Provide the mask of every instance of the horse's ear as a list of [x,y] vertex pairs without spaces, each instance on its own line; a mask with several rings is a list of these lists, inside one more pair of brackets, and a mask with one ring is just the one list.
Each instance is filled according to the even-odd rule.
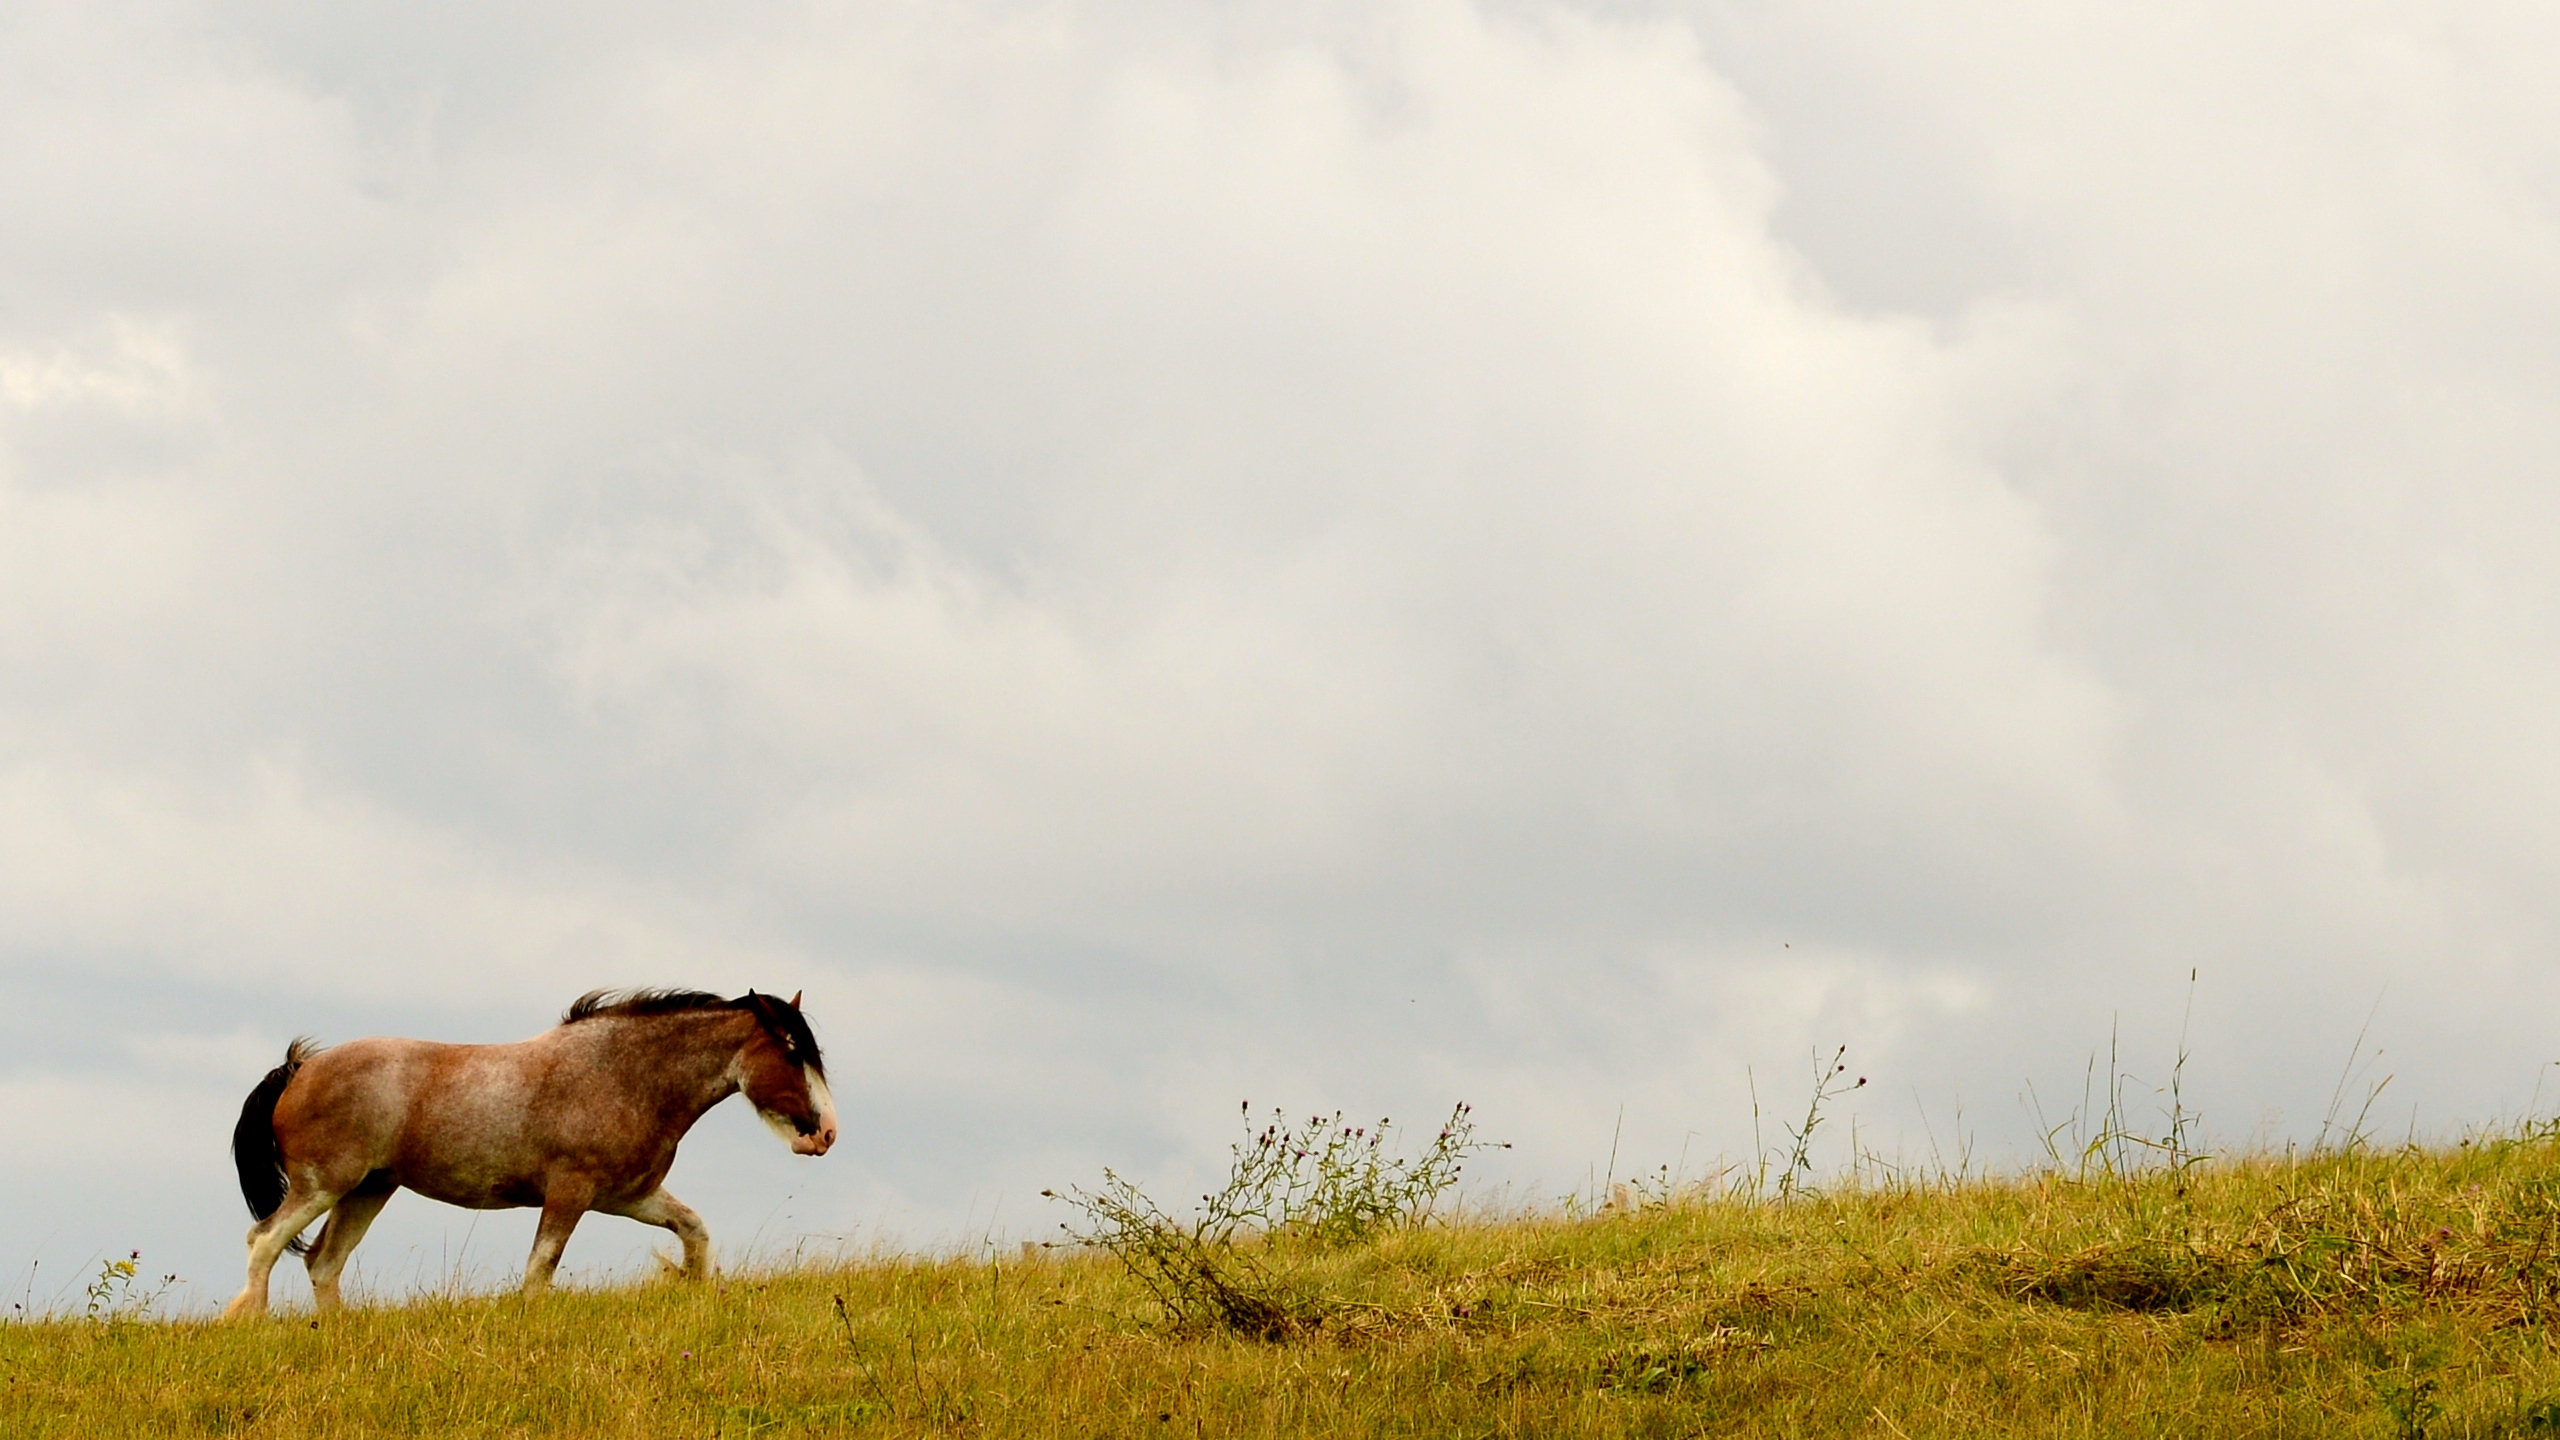
[[800,1007],[803,992],[796,991],[790,1002],[790,1007],[796,1010]]

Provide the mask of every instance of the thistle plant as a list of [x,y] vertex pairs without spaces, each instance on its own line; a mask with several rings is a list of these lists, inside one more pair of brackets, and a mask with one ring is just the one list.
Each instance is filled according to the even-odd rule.
[[1427,1223],[1473,1153],[1508,1145],[1476,1139],[1470,1107],[1461,1102],[1418,1157],[1406,1158],[1387,1147],[1393,1121],[1350,1126],[1339,1111],[1293,1123],[1278,1108],[1252,1138],[1232,1146],[1227,1184],[1202,1196],[1197,1214],[1185,1221],[1169,1214],[1133,1182],[1106,1168],[1101,1186],[1042,1192],[1077,1209],[1080,1219],[1060,1224],[1070,1243],[1107,1250],[1154,1296],[1177,1329],[1211,1326],[1269,1339],[1321,1318],[1325,1304],[1299,1292],[1274,1265],[1274,1241],[1328,1247],[1353,1244],[1394,1228]]
[[86,1288],[86,1317],[93,1321],[136,1320],[146,1318],[179,1278],[174,1274],[163,1275],[157,1285],[146,1289],[140,1278],[141,1252],[136,1248],[125,1257],[104,1261],[96,1278]]
[[1813,1168],[1810,1152],[1814,1133],[1823,1121],[1823,1108],[1828,1102],[1866,1086],[1868,1082],[1864,1075],[1848,1080],[1844,1045],[1838,1048],[1827,1064],[1818,1060],[1815,1069],[1815,1082],[1802,1125],[1786,1127],[1792,1147],[1776,1188],[1779,1200],[1788,1199],[1805,1187],[1799,1177],[1810,1177]]

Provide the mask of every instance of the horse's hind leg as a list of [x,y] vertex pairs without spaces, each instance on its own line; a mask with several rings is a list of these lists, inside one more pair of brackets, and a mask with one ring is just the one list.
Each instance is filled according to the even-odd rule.
[[379,1171],[338,1201],[306,1261],[317,1309],[332,1313],[344,1307],[339,1288],[339,1277],[356,1244],[398,1186]]
[[251,1228],[248,1237],[247,1280],[243,1290],[224,1307],[223,1318],[253,1317],[266,1313],[271,1271],[291,1240],[338,1201],[337,1195],[308,1187],[299,1179],[292,1181],[277,1209]]
[[707,1228],[696,1212],[661,1187],[637,1201],[609,1212],[668,1229],[681,1240],[684,1255],[683,1274],[689,1279],[699,1280],[709,1277],[711,1262],[710,1242]]

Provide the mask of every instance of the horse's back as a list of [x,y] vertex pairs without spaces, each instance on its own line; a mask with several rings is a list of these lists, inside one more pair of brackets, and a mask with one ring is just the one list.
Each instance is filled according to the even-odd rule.
[[516,1046],[464,1045],[376,1036],[331,1046],[304,1063],[278,1101],[275,1132],[289,1162],[301,1157],[339,1171],[361,1163],[366,1171],[397,1169],[402,1152],[413,1149],[417,1130],[451,1130],[454,1110],[484,1110],[509,1087],[491,1081],[512,1071],[505,1054]]
[[545,1143],[542,1092],[562,1058],[548,1036],[514,1044],[464,1045],[384,1037],[345,1042],[307,1061],[279,1102],[277,1133],[290,1163],[298,1157],[327,1170],[334,1189],[376,1174],[449,1203],[481,1208],[540,1203],[541,1176],[553,1148]]
[[303,1063],[277,1101],[276,1120],[278,1139],[289,1155],[318,1146],[337,1148],[353,1144],[369,1149],[394,1142],[418,1094],[453,1063],[450,1053],[467,1047],[396,1038],[378,1037],[345,1042],[325,1049]]

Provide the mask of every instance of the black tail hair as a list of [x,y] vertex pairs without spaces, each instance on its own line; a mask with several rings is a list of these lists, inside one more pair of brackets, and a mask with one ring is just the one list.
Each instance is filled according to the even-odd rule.
[[[298,1037],[289,1044],[284,1063],[269,1072],[247,1096],[233,1138],[232,1148],[243,1194],[254,1218],[262,1222],[280,1207],[288,1186],[281,1149],[274,1132],[273,1119],[278,1100],[302,1064],[319,1049],[308,1037]],[[287,1246],[293,1254],[307,1253],[308,1244],[297,1236]]]

